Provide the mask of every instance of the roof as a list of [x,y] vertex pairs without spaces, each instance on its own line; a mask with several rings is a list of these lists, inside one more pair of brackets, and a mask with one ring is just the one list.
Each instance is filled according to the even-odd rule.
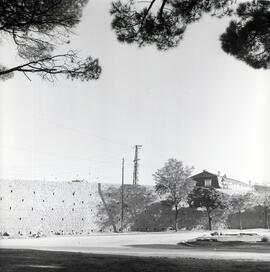
[[222,180],[230,183],[242,185],[251,186],[248,184],[243,182],[233,179],[225,177],[222,177]]
[[214,174],[209,172],[205,170],[204,171],[193,176],[190,177],[193,178],[198,178],[196,177],[204,178],[205,177],[206,178],[210,176],[217,176],[217,174]]
[[214,174],[205,170],[204,171],[193,176],[191,176],[192,179],[197,178],[208,178],[212,176],[213,176],[217,177],[219,182],[228,182],[226,183],[236,184],[244,186],[250,186],[250,185],[244,182],[239,181],[231,178],[226,177],[226,175],[222,176],[218,175],[219,174]]

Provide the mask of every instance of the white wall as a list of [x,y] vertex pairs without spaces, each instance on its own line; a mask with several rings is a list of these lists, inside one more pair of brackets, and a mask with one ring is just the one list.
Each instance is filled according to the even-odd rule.
[[7,232],[12,235],[19,235],[19,232],[24,235],[30,235],[39,232],[47,234],[58,232],[65,234],[80,233],[89,233],[99,231],[99,228],[96,222],[96,216],[97,206],[102,204],[98,192],[98,188],[96,183],[77,182],[50,182],[15,180],[0,180],[0,232]]

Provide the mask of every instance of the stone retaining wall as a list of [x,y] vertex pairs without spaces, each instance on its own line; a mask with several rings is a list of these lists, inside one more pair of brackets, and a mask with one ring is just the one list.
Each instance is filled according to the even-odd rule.
[[35,234],[40,233],[47,235],[52,234],[79,234],[90,233],[99,231],[96,215],[98,205],[102,205],[98,192],[98,187],[96,183],[78,182],[49,182],[17,180],[0,180],[0,231],[3,235],[4,231],[11,235],[15,235],[31,236]]

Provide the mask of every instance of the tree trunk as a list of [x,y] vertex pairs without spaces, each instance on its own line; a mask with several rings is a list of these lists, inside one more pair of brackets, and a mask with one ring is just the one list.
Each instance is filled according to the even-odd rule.
[[239,229],[242,230],[242,219],[241,212],[239,209]]
[[212,230],[212,218],[209,210],[207,210],[208,220],[209,230]]
[[178,229],[178,208],[176,204],[175,209],[175,230],[177,233]]
[[115,224],[114,221],[114,220],[109,210],[103,195],[101,188],[101,184],[99,182],[98,185],[98,192],[99,194],[105,209],[109,218],[111,224],[115,233],[117,233],[117,229]]

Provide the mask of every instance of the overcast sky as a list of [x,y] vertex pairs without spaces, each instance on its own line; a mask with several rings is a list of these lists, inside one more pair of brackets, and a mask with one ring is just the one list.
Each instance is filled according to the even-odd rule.
[[[0,83],[0,178],[9,178],[60,180],[70,180],[78,178],[102,182],[121,183],[121,158],[126,157],[126,182],[131,184],[134,152],[134,144],[141,144],[139,178],[141,184],[155,184],[151,176],[169,157],[174,157],[195,168],[195,173],[205,169],[211,172],[220,171],[230,177],[244,181],[263,182],[270,184],[269,164],[270,160],[270,94],[269,71],[255,70],[227,55],[221,50],[218,38],[228,24],[228,20],[219,20],[207,17],[187,29],[184,39],[177,48],[166,52],[159,52],[153,47],[139,49],[134,46],[128,46],[117,42],[110,26],[109,1],[92,0],[85,9],[82,21],[71,40],[71,47],[80,51],[83,56],[91,55],[100,59],[103,70],[100,80],[93,82],[82,82],[60,79],[53,84],[42,81],[38,76],[31,76],[32,82],[22,75],[16,75],[13,79]],[[4,41],[0,46],[0,56],[2,64],[15,64],[20,62],[12,47],[12,43]]]

